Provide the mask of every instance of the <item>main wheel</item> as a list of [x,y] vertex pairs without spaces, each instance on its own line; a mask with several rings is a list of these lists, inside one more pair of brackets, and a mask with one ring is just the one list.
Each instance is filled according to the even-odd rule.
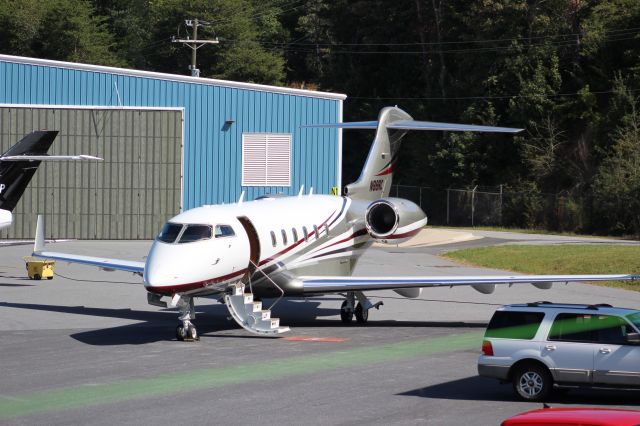
[[552,388],[553,380],[548,370],[544,367],[537,364],[525,364],[517,369],[514,374],[512,380],[514,390],[517,396],[524,400],[537,402],[545,400],[548,396]]
[[341,305],[340,314],[342,322],[346,324],[352,322],[353,318],[353,309],[349,308],[347,308],[348,304],[349,303],[345,300]]
[[362,304],[358,303],[355,309],[355,314],[357,322],[363,324],[367,322],[368,320],[368,310],[363,308]]
[[185,329],[182,325],[178,325],[176,328],[176,337],[178,341],[184,341],[187,335],[187,331]]

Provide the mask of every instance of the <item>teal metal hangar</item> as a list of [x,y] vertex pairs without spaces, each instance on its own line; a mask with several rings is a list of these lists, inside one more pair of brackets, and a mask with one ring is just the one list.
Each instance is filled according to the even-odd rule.
[[332,193],[341,187],[341,132],[336,129],[302,128],[307,124],[341,122],[345,95],[289,88],[13,56],[0,55],[0,153],[31,131],[45,129],[61,131],[50,152],[82,152],[104,157],[105,163],[88,165],[60,164],[42,166],[15,212],[15,225],[0,237],[21,238],[32,237],[34,212],[44,213],[48,224],[46,233],[59,238],[90,238],[139,239],[152,238],[166,219],[180,211],[208,204],[236,202],[244,190],[246,201],[268,193],[297,194],[302,186],[317,193]]

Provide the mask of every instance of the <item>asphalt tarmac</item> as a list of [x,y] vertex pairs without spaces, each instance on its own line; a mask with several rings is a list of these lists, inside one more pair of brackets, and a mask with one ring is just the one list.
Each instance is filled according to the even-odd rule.
[[[59,263],[56,267],[57,276],[52,281],[29,281],[21,258],[32,251],[29,245],[0,246],[0,424],[97,425],[130,424],[174,425],[179,424],[269,425],[276,424],[345,425],[367,424],[394,425],[497,425],[505,418],[541,405],[516,401],[509,386],[475,375],[482,333],[493,311],[501,304],[544,300],[580,303],[606,303],[640,309],[640,293],[581,284],[557,285],[546,291],[527,285],[498,288],[493,295],[483,295],[470,288],[425,289],[419,299],[407,300],[390,291],[370,293],[371,300],[385,302],[379,311],[371,311],[367,326],[341,324],[339,317],[340,296],[282,300],[274,307],[274,315],[293,330],[281,338],[259,338],[248,334],[229,319],[226,308],[214,300],[198,299],[196,322],[202,339],[194,344],[174,340],[177,312],[148,305],[139,277],[121,272],[103,272],[89,267]],[[372,248],[360,259],[357,275],[441,275],[492,274],[496,271],[459,266],[436,256],[444,250],[459,247],[534,241],[538,244],[569,244],[573,238],[487,233],[482,239],[437,246]],[[142,260],[151,242],[100,241],[92,242],[73,241],[49,245],[51,250]],[[615,406],[639,409],[638,392],[572,391],[553,400],[551,406]]]

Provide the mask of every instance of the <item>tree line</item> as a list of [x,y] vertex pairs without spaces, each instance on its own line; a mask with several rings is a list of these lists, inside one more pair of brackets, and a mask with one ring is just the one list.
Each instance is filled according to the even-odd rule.
[[[526,130],[515,137],[489,134],[415,132],[406,137],[395,182],[435,188],[458,188],[500,185],[521,195],[504,225],[555,228],[591,233],[640,234],[640,2],[633,0],[345,0],[0,0],[0,51],[4,53],[183,74],[187,74],[191,51],[170,39],[191,37],[193,29],[185,25],[185,19],[198,18],[205,25],[199,29],[199,38],[219,38],[220,44],[199,49],[198,60],[201,76],[346,93],[345,120],[371,120],[383,106],[399,105],[417,119],[521,127]],[[353,131],[344,137],[344,182],[357,178],[372,135]],[[564,194],[563,220],[550,220],[539,212],[544,194]]]

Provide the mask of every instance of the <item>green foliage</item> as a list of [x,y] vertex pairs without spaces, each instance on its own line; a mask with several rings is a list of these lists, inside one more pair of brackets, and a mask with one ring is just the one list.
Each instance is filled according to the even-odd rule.
[[83,0],[57,0],[35,1],[30,0],[20,1],[3,0],[0,4],[1,49],[5,53],[34,56],[44,58],[112,65],[123,65],[125,62],[115,56],[111,50],[113,43],[113,38],[106,28],[104,17],[96,16],[90,2]]
[[595,211],[595,216],[599,226],[613,233],[634,234],[640,237],[640,109],[640,102],[636,97],[629,105],[630,112],[624,118],[623,123],[615,134],[615,142],[612,152],[603,162],[595,178],[593,191]]
[[[73,0],[0,0],[0,51],[4,53],[138,68],[187,75],[192,51],[181,43],[171,43],[171,37],[192,37],[194,28],[185,26],[185,19],[200,19],[198,38],[220,38],[219,45],[206,45],[198,50],[197,64],[202,76],[270,84],[281,84],[347,93],[344,120],[370,120],[383,106],[397,104],[418,119],[522,127],[526,131],[516,136],[422,132],[406,136],[395,181],[434,189],[506,185],[515,195],[507,201],[506,224],[591,231],[640,232],[635,208],[638,198],[634,172],[637,144],[634,113],[630,110],[640,92],[640,2],[636,0],[402,0],[394,2],[379,0]],[[370,134],[349,132],[343,154],[343,182],[357,179],[370,144]]]

